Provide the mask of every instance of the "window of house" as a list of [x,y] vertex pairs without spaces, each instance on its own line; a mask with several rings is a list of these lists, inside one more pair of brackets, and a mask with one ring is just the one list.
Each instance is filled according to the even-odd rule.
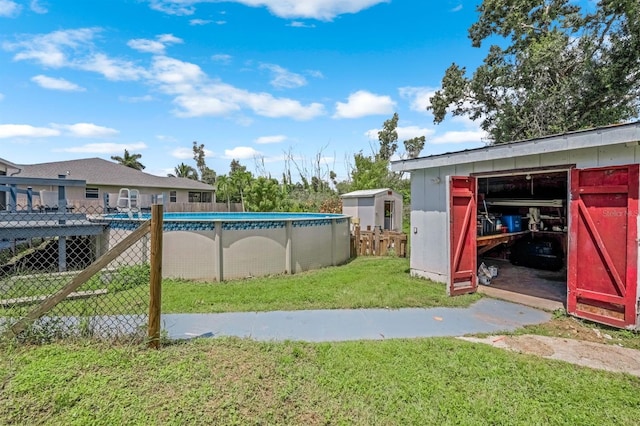
[[86,187],[85,190],[85,198],[88,199],[98,199],[99,197],[99,188],[94,188]]
[[172,203],[176,203],[177,201],[177,191],[170,191],[169,194],[169,201]]
[[212,202],[212,193],[210,192],[190,191],[188,195],[189,197],[189,202],[196,203],[202,203],[206,202],[208,203]]

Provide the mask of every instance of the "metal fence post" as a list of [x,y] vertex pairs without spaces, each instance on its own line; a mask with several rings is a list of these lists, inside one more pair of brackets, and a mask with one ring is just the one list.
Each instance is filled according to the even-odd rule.
[[150,277],[149,313],[148,320],[148,345],[152,348],[158,349],[160,342],[161,320],[161,294],[162,272],[162,257],[163,223],[163,206],[159,204],[154,204],[151,208],[151,240]]

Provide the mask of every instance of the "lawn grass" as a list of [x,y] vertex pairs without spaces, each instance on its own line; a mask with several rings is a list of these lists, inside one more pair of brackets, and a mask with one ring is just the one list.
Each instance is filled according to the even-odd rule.
[[265,343],[230,338],[197,340],[169,345],[158,351],[83,342],[0,348],[0,424],[93,425],[272,424],[382,424],[393,425],[422,424],[581,424],[635,425],[640,417],[640,379],[627,375],[599,371],[447,338],[329,343],[316,344],[296,342]]
[[293,275],[247,279],[217,283],[206,283],[165,279],[163,283],[162,308],[164,313],[250,312],[261,311],[318,309],[385,308],[452,306],[467,306],[482,296],[476,294],[457,297],[447,297],[444,285],[409,276],[409,259],[390,257],[384,258],[360,257],[345,265],[321,269]]

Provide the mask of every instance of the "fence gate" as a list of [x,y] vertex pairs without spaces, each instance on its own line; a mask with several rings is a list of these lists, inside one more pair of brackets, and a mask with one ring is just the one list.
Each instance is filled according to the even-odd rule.
[[150,239],[150,221],[127,221],[104,215],[101,208],[76,206],[72,209],[56,206],[30,206],[11,206],[11,210],[0,212],[0,335],[39,342],[74,336],[105,338],[124,338],[145,339],[147,335],[150,293],[151,261],[153,249]]

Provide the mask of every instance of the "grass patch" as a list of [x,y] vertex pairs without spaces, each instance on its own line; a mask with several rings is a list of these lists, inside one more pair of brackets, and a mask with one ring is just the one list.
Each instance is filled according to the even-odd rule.
[[429,307],[440,306],[467,306],[482,296],[476,294],[451,298],[447,296],[444,285],[409,276],[409,259],[391,257],[385,258],[359,257],[346,265],[321,269],[293,275],[249,279],[216,283],[207,283],[164,279],[162,300],[164,313],[174,313],[240,312],[315,309],[379,308]]
[[636,424],[640,414],[640,379],[627,375],[603,372],[446,338],[312,344],[295,342],[262,343],[230,338],[191,341],[168,346],[159,351],[150,351],[139,348],[77,343],[0,349],[0,419],[8,424],[131,424],[368,424]]

